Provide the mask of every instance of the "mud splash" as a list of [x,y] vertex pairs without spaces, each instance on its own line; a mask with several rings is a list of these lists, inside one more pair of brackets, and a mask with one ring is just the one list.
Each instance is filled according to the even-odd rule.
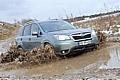
[[30,51],[25,51],[17,49],[16,45],[12,45],[9,50],[5,53],[1,54],[0,58],[1,56],[1,61],[0,62],[3,63],[18,62],[29,63],[34,65],[35,64],[39,64],[46,63],[53,60],[59,59],[55,54],[54,50],[53,52],[52,49],[48,47],[44,48],[41,47],[35,48]]

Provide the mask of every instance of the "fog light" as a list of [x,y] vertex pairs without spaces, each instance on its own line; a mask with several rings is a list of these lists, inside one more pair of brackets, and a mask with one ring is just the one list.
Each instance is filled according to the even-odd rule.
[[66,51],[62,51],[63,55],[65,52]]
[[65,50],[62,50],[61,53],[63,54],[68,53],[69,49]]

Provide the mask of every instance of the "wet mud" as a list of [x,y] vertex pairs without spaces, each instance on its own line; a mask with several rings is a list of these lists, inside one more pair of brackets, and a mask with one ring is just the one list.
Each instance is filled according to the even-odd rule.
[[[99,77],[104,75],[106,78],[106,75],[110,75],[108,77],[114,73],[114,74],[116,73],[117,74],[110,77],[115,78],[117,75],[119,78],[120,66],[120,43],[118,42],[116,43],[107,43],[106,46],[103,47],[97,50],[84,52],[79,52],[79,55],[75,55],[71,57],[64,59],[60,60],[56,60],[56,61],[45,64],[30,66],[23,68],[16,68],[16,64],[12,64],[9,66],[8,66],[9,64],[4,64],[4,68],[3,66],[0,66],[0,77],[4,78],[12,78],[10,79],[18,78],[16,79],[20,78],[21,80],[32,79],[42,79],[40,80],[49,79],[53,80],[56,79],[60,79],[67,80],[75,78],[75,77],[81,79],[81,78],[90,77],[92,76],[91,80],[95,80],[95,75],[98,77],[102,78],[104,77]],[[93,77],[94,79],[92,79]],[[69,77],[71,78],[68,78]]]

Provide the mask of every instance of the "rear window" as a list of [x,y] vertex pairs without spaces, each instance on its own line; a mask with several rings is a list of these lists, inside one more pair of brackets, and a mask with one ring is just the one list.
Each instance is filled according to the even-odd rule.
[[24,30],[23,35],[26,36],[31,35],[31,25],[28,25],[24,27]]

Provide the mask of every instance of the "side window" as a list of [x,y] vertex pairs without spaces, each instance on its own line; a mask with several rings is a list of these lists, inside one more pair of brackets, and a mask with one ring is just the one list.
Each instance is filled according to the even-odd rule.
[[38,32],[39,30],[38,25],[36,24],[32,24],[31,29],[31,33],[34,32]]
[[26,36],[31,35],[30,31],[31,33],[31,27],[32,26],[28,25],[24,27],[24,31],[23,35]]

